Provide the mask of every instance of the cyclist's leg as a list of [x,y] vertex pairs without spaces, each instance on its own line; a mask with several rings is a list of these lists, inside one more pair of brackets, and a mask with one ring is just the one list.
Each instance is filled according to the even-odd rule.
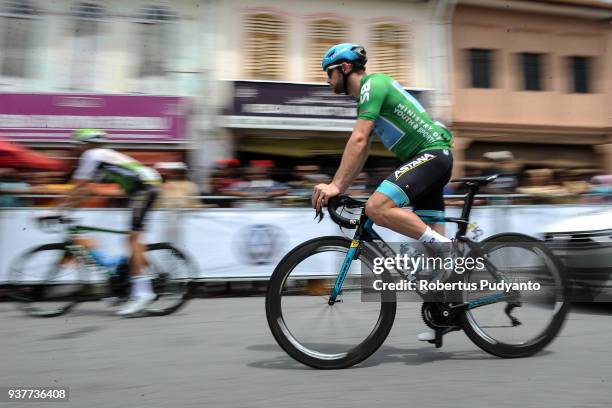
[[134,197],[131,201],[130,206],[132,210],[132,222],[129,237],[129,242],[132,253],[131,275],[136,276],[141,274],[143,269],[147,266],[144,256],[144,247],[140,241],[140,235],[144,228],[144,224],[145,218],[148,212],[153,205],[159,193],[157,187],[151,186],[147,186],[142,189],[142,191],[135,193]]
[[[437,180],[414,201],[413,206],[413,210],[427,225],[438,233],[444,235],[445,231],[443,218],[445,214],[445,207],[443,195],[443,189],[450,179],[452,171],[452,164],[446,174]],[[439,257],[444,258],[450,254],[450,245],[445,247],[446,244],[434,244],[437,246],[431,249],[434,257]],[[429,329],[418,334],[417,339],[422,341],[435,342],[436,334],[433,329]]]
[[433,150],[421,153],[395,171],[385,180],[381,184],[366,204],[366,213],[375,224],[385,227],[408,237],[424,241],[449,241],[442,236],[429,228],[418,215],[399,207],[417,203],[421,199],[428,196],[434,190],[441,189],[447,183],[452,167],[452,157],[449,150]]
[[140,240],[141,233],[144,227],[144,221],[147,213],[154,203],[158,194],[158,189],[155,187],[147,187],[140,191],[135,193],[130,203],[132,211],[132,223],[129,235],[129,244],[131,251],[130,271],[131,291],[130,296],[131,300],[116,314],[123,315],[129,315],[140,312],[149,303],[156,297],[153,290],[150,276],[145,272],[147,265],[144,255],[145,249]]
[[450,180],[453,167],[449,167],[446,174],[436,180],[413,201],[413,212],[431,228],[440,234],[444,235],[445,231],[445,224],[444,220],[445,212],[445,206],[443,194],[444,187]]
[[[444,216],[443,188],[449,180],[452,169],[452,156],[448,150],[435,150],[420,154],[391,174],[379,187],[369,200],[366,206],[366,211],[369,217],[377,224],[384,226],[404,235],[427,242],[446,242],[451,241],[442,235],[444,231],[437,218]],[[423,341],[435,341],[436,332],[432,330],[428,330],[417,335],[417,339]],[[410,203],[413,207],[413,212],[400,208]],[[428,225],[423,220],[427,221]]]

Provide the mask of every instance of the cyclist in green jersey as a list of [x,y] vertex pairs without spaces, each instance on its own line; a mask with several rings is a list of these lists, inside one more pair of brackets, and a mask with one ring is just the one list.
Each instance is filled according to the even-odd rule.
[[[360,172],[368,156],[369,137],[376,133],[386,147],[405,163],[392,173],[381,184],[368,200],[365,209],[368,216],[376,224],[426,243],[451,242],[444,235],[444,223],[431,222],[428,226],[421,218],[444,216],[443,187],[449,182],[452,170],[451,133],[444,125],[431,119],[419,102],[394,79],[384,74],[366,74],[365,67],[367,61],[366,50],[358,44],[343,43],[330,48],[323,58],[322,67],[327,74],[329,84],[335,93],[350,95],[357,99],[357,120],[346,146],[338,169],[331,183],[315,185],[312,197],[312,207],[319,211],[330,198],[345,192]],[[432,330],[418,335],[418,340],[433,341],[435,334]],[[411,205],[414,211],[407,211],[400,207]]]
[[144,256],[144,248],[140,241],[140,236],[143,229],[145,216],[154,203],[159,193],[159,186],[161,182],[161,177],[156,171],[143,165],[134,159],[113,149],[103,148],[102,143],[106,142],[106,132],[96,129],[80,129],[73,132],[72,139],[76,143],[75,152],[80,156],[79,164],[72,177],[72,181],[75,187],[59,207],[74,207],[92,190],[87,186],[91,182],[110,182],[117,183],[129,197],[129,206],[132,211],[131,226],[129,236],[129,244],[131,251],[130,271],[131,291],[129,300],[116,314],[122,316],[134,315],[142,311],[155,297],[150,277],[146,272],[147,265]]

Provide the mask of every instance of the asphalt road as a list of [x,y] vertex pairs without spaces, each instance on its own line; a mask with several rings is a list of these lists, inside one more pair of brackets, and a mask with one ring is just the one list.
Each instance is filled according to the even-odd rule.
[[320,371],[305,367],[293,361],[277,346],[266,326],[263,297],[195,299],[175,315],[134,319],[118,319],[101,303],[83,304],[66,316],[49,319],[26,318],[9,303],[0,303],[0,386],[70,386],[71,402],[50,404],[24,404],[0,403],[0,406],[135,407],[358,407],[384,404],[391,407],[609,407],[612,395],[612,307],[603,305],[574,308],[559,338],[543,352],[531,358],[506,360],[490,356],[481,351],[460,332],[449,334],[442,349],[418,342],[414,335],[423,327],[415,304],[401,304],[394,328],[384,346],[365,362],[348,370]]

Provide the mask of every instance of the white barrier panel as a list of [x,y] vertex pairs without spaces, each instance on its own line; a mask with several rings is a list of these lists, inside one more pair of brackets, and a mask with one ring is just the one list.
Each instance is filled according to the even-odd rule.
[[[196,259],[200,269],[200,277],[207,278],[228,277],[269,277],[281,258],[291,249],[300,243],[309,239],[326,235],[333,235],[336,228],[327,216],[319,225],[313,219],[314,211],[305,208],[291,209],[238,210],[238,209],[197,211],[186,213],[182,220],[183,226],[181,246]],[[317,263],[311,264],[309,270],[304,272],[315,274],[326,268],[320,262],[334,262],[329,258],[320,257]]]
[[[61,242],[66,238],[64,233],[56,232],[44,232],[38,228],[35,218],[53,213],[46,209],[37,209],[0,209],[0,282],[7,281],[9,267],[18,257],[27,251],[44,244]],[[122,230],[129,226],[130,210],[83,209],[69,215],[79,220],[79,224],[95,227]],[[151,214],[150,227],[144,237],[144,242],[155,242],[167,240],[171,233],[168,228],[173,225],[169,220],[177,215],[166,211],[156,211]],[[109,256],[117,256],[129,254],[127,235],[103,233],[88,233],[99,245],[102,251]]]
[[[342,231],[327,217],[318,225],[313,218],[313,210],[306,208],[274,208],[270,209],[199,209],[180,211],[152,211],[143,242],[171,242],[187,252],[196,263],[199,272],[194,278],[239,278],[266,277],[270,275],[279,261],[290,249],[311,238],[327,235],[345,235],[351,237],[355,230]],[[541,206],[528,206],[477,207],[473,209],[472,216],[475,226],[468,234],[472,239],[479,240],[494,234],[504,232],[520,232],[535,236],[549,223],[569,217],[603,210],[601,206]],[[9,266],[19,254],[38,245],[59,241],[63,238],[61,234],[50,234],[39,231],[31,219],[49,211],[37,209],[1,209],[0,214],[0,282],[6,282]],[[124,229],[129,223],[129,212],[125,210],[92,209],[79,211],[75,214],[84,224],[115,229]],[[128,254],[125,236],[111,234],[92,233],[106,254],[113,256]],[[384,228],[376,228],[383,238],[391,242],[401,242],[407,239]],[[338,261],[321,257],[306,273],[316,273],[325,269],[323,264]],[[447,216],[459,216],[461,210],[452,208],[447,211]],[[452,236],[457,227],[449,223],[446,236]]]

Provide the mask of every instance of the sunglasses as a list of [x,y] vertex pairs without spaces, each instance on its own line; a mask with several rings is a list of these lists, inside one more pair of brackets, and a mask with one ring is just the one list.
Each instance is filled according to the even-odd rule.
[[333,65],[328,67],[326,70],[327,75],[328,79],[331,79],[334,68],[335,69],[342,66],[340,65],[342,64],[336,64],[338,65]]

